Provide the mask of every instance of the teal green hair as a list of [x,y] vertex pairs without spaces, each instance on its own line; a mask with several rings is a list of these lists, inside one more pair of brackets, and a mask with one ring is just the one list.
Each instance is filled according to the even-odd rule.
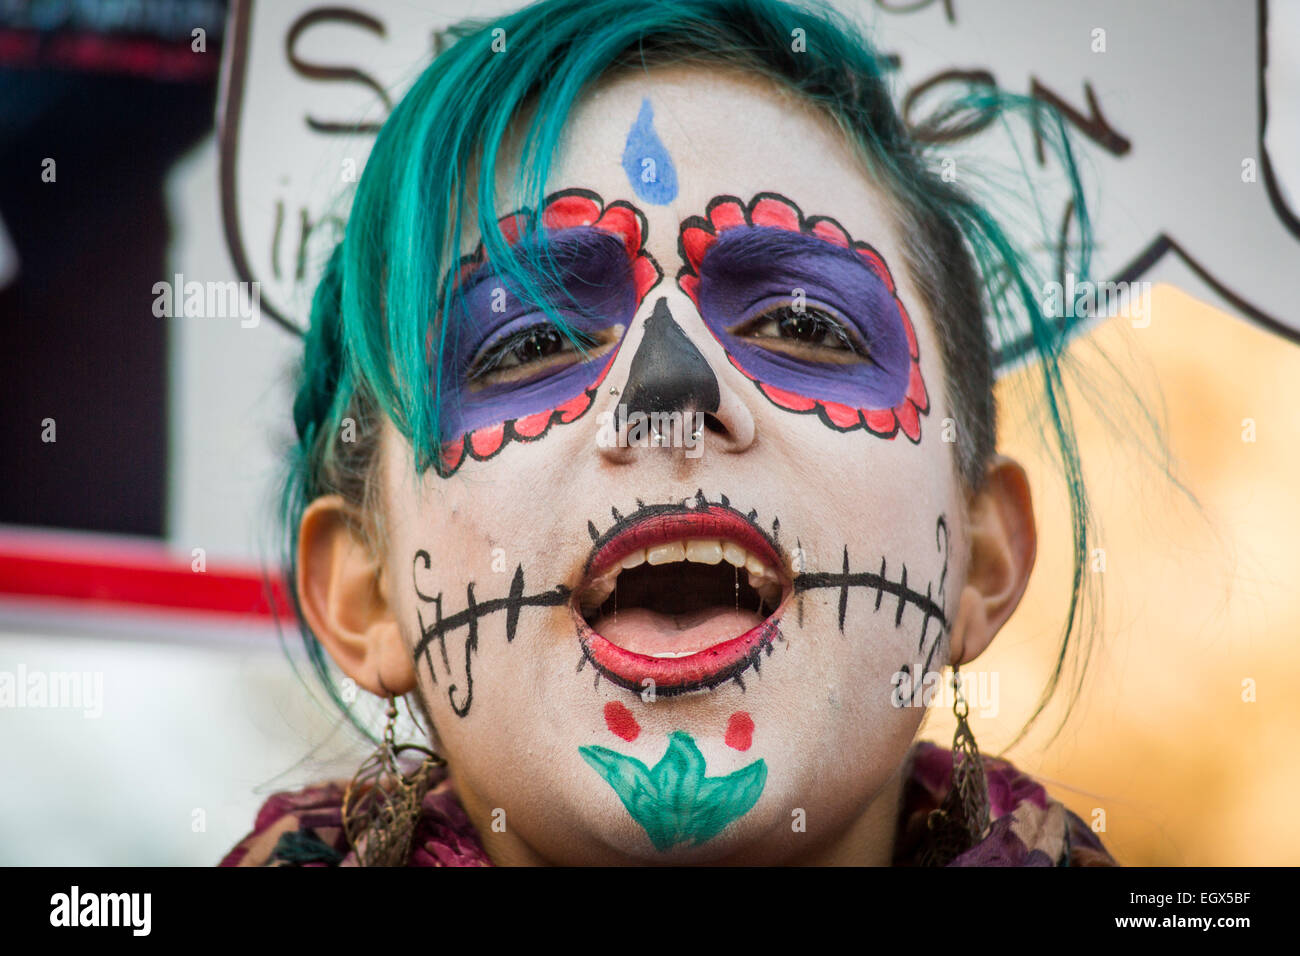
[[[1060,367],[1069,329],[1043,313],[1042,280],[984,203],[936,172],[934,148],[965,127],[986,126],[1021,113],[1042,130],[1069,182],[1080,236],[1072,272],[1085,281],[1092,238],[1075,159],[1058,115],[1044,104],[981,87],[960,93],[911,131],[904,126],[890,92],[890,64],[851,22],[829,6],[763,0],[545,0],[493,21],[464,22],[451,30],[452,45],[423,72],[383,125],[357,188],[343,239],[329,261],[314,300],[294,412],[299,439],[284,498],[288,569],[296,573],[297,527],[306,504],[319,495],[338,492],[359,508],[367,505],[379,425],[386,417],[411,444],[418,472],[436,466],[443,387],[437,355],[448,329],[437,317],[458,315],[455,284],[444,280],[461,258],[463,238],[476,232],[504,282],[539,302],[564,335],[570,331],[541,288],[557,289],[543,233],[532,230],[513,248],[499,230],[496,176],[512,123],[526,123],[514,187],[525,208],[541,209],[558,141],[576,100],[604,76],[661,65],[689,63],[762,75],[823,111],[855,147],[866,173],[891,199],[914,283],[938,327],[949,401],[958,425],[954,460],[968,490],[979,489],[996,437],[990,323],[1009,340],[1021,328],[1040,380],[1053,442],[1065,472],[1072,520],[1073,579],[1057,663],[1029,723],[1038,717],[1057,688],[1070,650],[1093,635],[1085,620],[1090,514]],[[308,658],[330,695],[349,717],[320,646],[304,624]],[[357,442],[337,440],[346,418],[356,420]],[[802,29],[802,50],[791,43],[794,29]]]

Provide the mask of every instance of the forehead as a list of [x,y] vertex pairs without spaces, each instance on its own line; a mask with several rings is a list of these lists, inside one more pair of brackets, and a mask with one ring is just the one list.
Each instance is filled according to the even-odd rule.
[[[854,237],[887,246],[885,198],[833,121],[805,101],[762,77],[702,65],[627,72],[601,82],[581,98],[571,113],[547,182],[548,192],[577,186],[594,190],[608,201],[624,199],[635,204],[648,216],[651,242],[676,239],[676,225],[690,216],[702,214],[712,198],[731,194],[746,200],[760,192],[777,191],[791,200],[806,214],[836,217]],[[651,172],[658,179],[673,175],[676,188],[656,191],[639,182],[646,157],[673,167],[669,175],[660,165]],[[517,207],[513,177],[517,167],[509,161],[498,176],[501,213]]]

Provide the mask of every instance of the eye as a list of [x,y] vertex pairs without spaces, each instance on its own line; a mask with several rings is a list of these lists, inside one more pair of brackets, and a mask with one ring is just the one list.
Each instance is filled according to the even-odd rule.
[[471,389],[497,384],[523,381],[554,369],[567,366],[591,357],[616,340],[621,333],[622,325],[593,334],[571,327],[572,340],[550,323],[540,323],[516,331],[482,348],[471,363],[467,378]]
[[870,360],[868,349],[842,320],[825,310],[814,307],[797,308],[791,304],[784,304],[769,309],[730,331],[735,335],[755,340],[764,347],[778,352],[825,362],[847,364]]

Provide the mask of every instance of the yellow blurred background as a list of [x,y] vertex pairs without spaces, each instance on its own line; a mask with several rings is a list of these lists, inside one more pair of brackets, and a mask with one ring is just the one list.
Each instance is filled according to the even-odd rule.
[[[1300,499],[1300,348],[1162,284],[1152,288],[1143,313],[1116,316],[1070,347],[1090,386],[1070,390],[1080,448],[1099,534],[1086,571],[1101,586],[1105,607],[1082,693],[1059,737],[1048,742],[1065,709],[1071,675],[1025,739],[1003,754],[1091,825],[1122,865],[1300,865],[1300,824],[1291,805],[1300,785]],[[1029,471],[1039,532],[1038,562],[1021,606],[984,656],[962,670],[998,676],[997,712],[971,705],[971,726],[983,753],[1000,754],[1030,716],[1058,653],[1070,582],[1069,510],[1062,473],[1043,446],[1043,425],[1024,409],[1040,379],[1032,367],[999,382],[999,450],[1020,460]],[[1166,476],[1160,448],[1135,425],[1144,408],[1162,416],[1170,469],[1200,504],[1194,503]],[[921,735],[950,747],[955,720],[946,706],[933,706]]]

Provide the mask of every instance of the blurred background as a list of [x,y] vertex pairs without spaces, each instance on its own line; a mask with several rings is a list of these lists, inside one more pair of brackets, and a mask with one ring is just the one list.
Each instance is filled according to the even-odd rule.
[[[307,677],[282,591],[265,583],[278,562],[274,515],[284,453],[293,436],[289,377],[314,276],[339,227],[374,130],[459,17],[512,10],[514,3],[391,2],[40,2],[0,4],[0,795],[0,864],[212,865],[244,834],[268,793],[351,773],[370,747],[344,726]],[[1128,306],[1085,322],[1073,344],[1075,421],[1100,533],[1086,572],[1104,593],[1104,614],[1083,691],[1061,734],[1049,740],[1066,702],[1063,691],[1029,735],[1006,754],[1093,826],[1125,865],[1300,864],[1300,828],[1284,802],[1300,785],[1290,746],[1300,730],[1300,424],[1300,298],[1300,2],[1043,5],[844,1],[894,59],[905,114],[952,84],[992,84],[1061,108],[1079,145],[1100,242],[1093,275],[1133,284]],[[984,752],[999,753],[1025,722],[1054,663],[1069,592],[1069,527],[1061,472],[1043,446],[1035,367],[1020,365],[1014,340],[1001,341],[1000,446],[1029,468],[1040,529],[1038,566],[1021,609],[973,668],[972,727]],[[1032,175],[1063,247],[1077,228],[1030,130],[1017,139],[952,144],[958,179],[1009,169]],[[922,736],[951,743],[950,698],[938,698]],[[1163,423],[1163,446],[1147,439],[1133,417],[1148,412]],[[1050,268],[1060,248],[1039,248]]]

